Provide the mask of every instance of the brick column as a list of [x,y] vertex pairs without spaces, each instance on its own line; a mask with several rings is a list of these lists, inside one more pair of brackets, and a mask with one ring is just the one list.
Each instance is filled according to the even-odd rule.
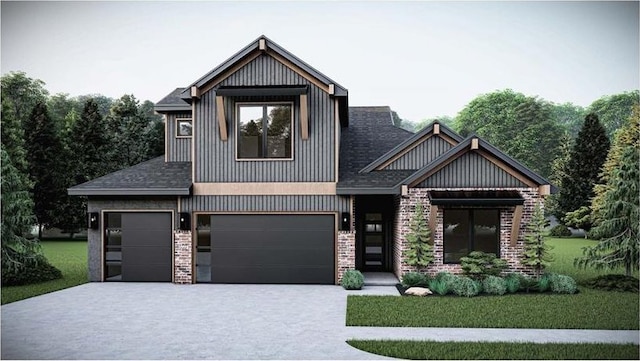
[[193,254],[192,245],[192,236],[191,231],[176,230],[174,233],[174,284],[191,284],[193,280],[192,265]]
[[355,232],[341,231],[338,234],[338,250],[337,254],[338,258],[337,262],[338,274],[338,284],[341,281],[343,273],[348,269],[355,269]]

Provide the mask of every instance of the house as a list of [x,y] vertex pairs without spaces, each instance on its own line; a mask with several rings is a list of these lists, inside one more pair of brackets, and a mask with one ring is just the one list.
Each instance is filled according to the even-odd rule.
[[406,233],[417,202],[423,203],[432,233],[436,260],[427,272],[460,271],[460,258],[473,250],[492,252],[507,260],[512,271],[531,272],[520,263],[524,232],[535,203],[551,192],[550,183],[474,134],[464,139],[442,123],[435,122],[416,134],[394,126],[389,107],[348,107],[348,90],[263,35],[211,71],[184,88],[177,88],[156,104],[155,110],[164,116],[166,127],[166,155],[70,188],[68,194],[88,197],[90,281],[162,281],[178,283],[214,282],[219,283],[294,283],[337,284],[345,270],[392,272],[399,277],[413,268],[406,263]]

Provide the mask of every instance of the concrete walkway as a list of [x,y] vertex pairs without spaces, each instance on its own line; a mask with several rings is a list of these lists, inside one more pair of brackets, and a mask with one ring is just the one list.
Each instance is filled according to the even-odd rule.
[[344,343],[349,339],[392,339],[560,342],[592,342],[639,343],[637,331],[484,329],[345,327],[346,294],[377,294],[398,295],[394,287],[367,287],[361,291],[346,291],[338,286],[274,285],[178,285],[154,283],[92,283],[1,306],[1,359],[382,359],[382,357],[357,350]]

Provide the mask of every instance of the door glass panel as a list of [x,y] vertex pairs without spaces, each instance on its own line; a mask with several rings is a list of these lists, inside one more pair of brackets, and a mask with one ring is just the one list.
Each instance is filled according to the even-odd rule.
[[211,282],[211,219],[211,215],[197,215],[196,236],[197,240],[196,245],[196,282]]
[[384,235],[382,232],[383,228],[382,221],[382,213],[365,213],[364,236],[364,265],[370,270],[382,270],[384,256],[383,252],[384,246]]
[[365,216],[365,220],[368,221],[382,221],[382,214],[380,213],[366,213]]

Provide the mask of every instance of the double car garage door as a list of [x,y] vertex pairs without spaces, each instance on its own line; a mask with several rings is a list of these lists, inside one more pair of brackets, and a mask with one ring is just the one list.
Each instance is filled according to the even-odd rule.
[[[200,215],[196,221],[194,237],[197,237],[196,275],[199,282],[229,283],[261,283],[334,284],[335,234],[335,219],[333,215],[268,214],[264,215]],[[172,231],[170,213],[121,213],[121,276],[113,278],[125,281],[171,281],[171,253]],[[105,259],[109,270],[109,256]],[[109,225],[105,223],[108,235]]]

